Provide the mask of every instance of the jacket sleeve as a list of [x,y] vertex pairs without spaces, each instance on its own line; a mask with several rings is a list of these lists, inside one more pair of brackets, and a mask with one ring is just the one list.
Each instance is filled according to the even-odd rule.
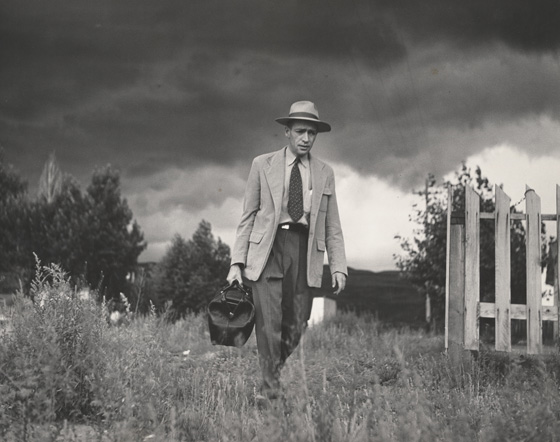
[[232,252],[231,265],[236,264],[246,265],[246,261],[249,244],[249,240],[256,215],[260,207],[260,195],[261,191],[260,172],[260,167],[256,158],[252,164],[246,186],[243,205],[243,211],[241,219],[237,229],[235,242]]

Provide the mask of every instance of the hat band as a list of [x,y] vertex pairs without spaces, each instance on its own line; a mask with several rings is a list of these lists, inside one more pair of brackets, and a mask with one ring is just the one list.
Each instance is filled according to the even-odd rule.
[[289,118],[298,118],[296,117],[310,118],[318,121],[318,117],[315,115],[310,113],[304,112],[295,112],[289,114]]

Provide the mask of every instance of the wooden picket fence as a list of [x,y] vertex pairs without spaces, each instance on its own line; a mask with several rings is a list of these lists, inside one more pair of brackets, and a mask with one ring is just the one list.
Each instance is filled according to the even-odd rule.
[[[543,321],[556,321],[554,329],[557,337],[558,329],[558,279],[560,260],[555,264],[555,300],[553,306],[542,306],[541,243],[541,221],[556,221],[556,238],[560,237],[560,187],[556,185],[556,214],[541,214],[540,197],[531,189],[527,188],[525,195],[526,213],[510,213],[511,200],[500,187],[495,186],[495,212],[480,213],[480,196],[468,185],[465,189],[465,214],[452,213],[453,189],[448,190],[446,294],[446,312],[445,345],[447,350],[455,351],[466,350],[479,350],[480,343],[479,318],[495,318],[495,351],[512,352],[511,321],[515,319],[526,321],[527,337],[526,354],[539,354],[543,352],[542,335]],[[510,242],[511,223],[515,220],[525,221],[526,241],[526,304],[511,304],[511,277]],[[494,220],[495,230],[495,303],[480,301],[480,219]]]

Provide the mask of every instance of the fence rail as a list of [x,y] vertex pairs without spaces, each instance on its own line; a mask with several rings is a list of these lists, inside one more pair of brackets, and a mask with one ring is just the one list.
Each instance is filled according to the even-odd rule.
[[[555,339],[558,335],[558,276],[560,272],[560,259],[555,263],[554,306],[542,306],[541,245],[541,221],[556,221],[556,235],[560,239],[560,186],[556,185],[556,214],[541,214],[541,200],[534,190],[527,188],[525,195],[525,213],[510,213],[511,199],[499,186],[495,187],[495,212],[480,212],[480,196],[468,185],[465,189],[465,213],[452,213],[453,189],[448,189],[447,240],[446,286],[446,328],[445,341],[446,349],[457,350],[479,350],[480,343],[479,318],[493,318],[495,322],[495,347],[497,351],[512,352],[511,319],[525,320],[527,324],[527,354],[542,354],[542,321],[555,321]],[[495,302],[480,302],[480,219],[493,219],[495,228]],[[526,257],[526,304],[511,304],[511,221],[520,220],[525,221]]]

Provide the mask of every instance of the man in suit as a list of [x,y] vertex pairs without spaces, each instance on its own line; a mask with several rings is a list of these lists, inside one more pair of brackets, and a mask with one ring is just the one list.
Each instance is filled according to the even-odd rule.
[[309,287],[321,287],[325,250],[328,255],[334,293],[338,295],[345,288],[347,273],[346,259],[335,190],[333,169],[310,153],[318,133],[331,131],[330,125],[320,120],[316,106],[310,101],[298,101],[291,106],[289,116],[275,120],[284,126],[288,145],[278,151],[258,156],[253,161],[246,188],[242,217],[238,227],[232,254],[231,266],[227,278],[228,282],[245,280],[252,288],[256,311],[255,331],[263,379],[262,392],[271,399],[277,397],[280,386],[280,370],[299,342],[310,315],[312,299]]

